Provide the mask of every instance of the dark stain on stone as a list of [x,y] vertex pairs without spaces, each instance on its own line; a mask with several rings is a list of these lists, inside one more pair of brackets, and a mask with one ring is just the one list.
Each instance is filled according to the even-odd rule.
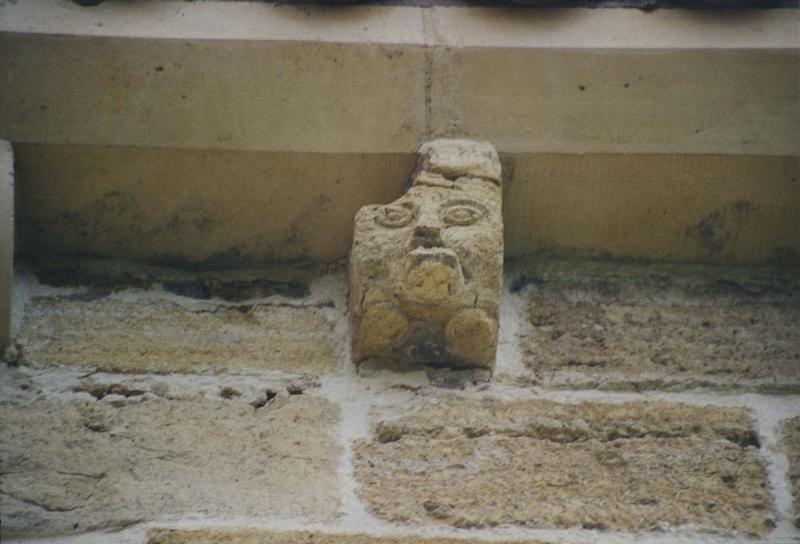
[[391,60],[395,59],[394,58],[403,56],[404,52],[402,48],[388,47],[381,48],[381,52]]
[[89,223],[86,218],[77,212],[63,212],[56,217],[56,224],[60,225],[60,229],[64,234],[83,239],[87,238],[89,234]]
[[[126,267],[124,263],[113,267],[95,266],[78,261],[69,263],[44,264],[34,263],[37,280],[43,284],[58,287],[85,287],[87,291],[63,296],[70,300],[85,302],[97,300],[124,289],[148,289],[160,283],[165,290],[178,295],[203,300],[215,298],[233,302],[278,295],[294,298],[306,297],[310,289],[302,275],[298,278],[291,274],[275,276],[268,268],[263,274],[245,278],[229,277],[224,274],[189,274],[166,270],[150,270],[133,267]],[[116,262],[100,260],[100,262]]]
[[36,270],[36,277],[43,284],[58,287],[70,287],[89,286],[89,293],[71,295],[72,300],[95,300],[122,288],[147,288],[151,286],[153,281],[139,275],[125,273],[110,275],[95,273],[83,266],[54,266],[50,267],[43,267]]
[[694,240],[711,255],[719,255],[731,241],[736,238],[742,223],[752,214],[754,207],[751,202],[742,200],[712,212],[701,218],[699,222],[687,229],[686,234],[687,238]]
[[316,198],[315,205],[319,212],[323,212],[330,208],[333,201],[331,197],[327,194],[321,194]]
[[800,267],[800,253],[797,248],[790,246],[779,246],[773,250],[772,254],[768,259],[769,263],[776,266],[795,267]]
[[123,384],[107,384],[85,383],[72,388],[72,392],[84,392],[88,393],[98,400],[110,395],[119,395],[127,398],[131,397],[144,395],[146,393],[144,390],[132,389]]
[[694,297],[723,297],[728,300],[736,300],[742,303],[752,303],[757,299],[765,297],[798,297],[798,287],[796,283],[776,278],[748,278],[741,280],[726,278],[718,278],[711,281],[685,287],[684,292],[688,295]]
[[[187,271],[200,271],[234,269],[245,267],[257,267],[279,265],[294,266],[299,268],[311,266],[316,262],[305,252],[301,252],[291,258],[267,252],[257,257],[251,254],[242,253],[238,247],[232,247],[226,250],[214,253],[208,257],[200,259],[194,259],[182,254],[162,254],[146,260],[145,264]],[[259,241],[255,246],[261,246]]]
[[302,384],[292,383],[287,386],[286,389],[289,395],[302,395],[304,392],[304,388]]
[[198,278],[199,279],[185,280],[169,281],[162,284],[165,290],[177,295],[197,299],[206,300],[212,298],[209,290],[202,280]]
[[286,244],[290,247],[297,246],[301,238],[299,231],[298,225],[296,223],[292,223],[285,231],[285,238]]
[[751,202],[747,201],[738,201],[734,203],[733,208],[736,213],[742,216],[746,216],[750,214],[753,210],[753,206]]
[[217,220],[207,214],[202,210],[193,207],[191,208],[181,209],[173,213],[162,229],[155,229],[154,233],[160,230],[175,231],[182,234],[196,235],[199,234],[207,234],[213,231],[217,224]]
[[264,395],[259,397],[254,401],[250,404],[257,410],[271,403],[276,397],[278,393],[271,389],[266,389]]
[[204,300],[216,298],[232,302],[236,302],[256,298],[262,298],[274,295],[280,295],[295,298],[305,297],[308,293],[308,286],[299,282],[289,281],[284,282],[275,280],[262,279],[232,280],[200,277],[191,279],[163,282],[164,289],[177,295]]
[[220,389],[219,394],[221,398],[228,400],[241,395],[239,391],[234,388],[227,386]]

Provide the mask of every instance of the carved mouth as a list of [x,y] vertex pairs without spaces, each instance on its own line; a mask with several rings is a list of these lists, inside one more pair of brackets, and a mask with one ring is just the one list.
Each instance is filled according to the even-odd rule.
[[426,262],[437,262],[449,267],[456,269],[460,269],[460,263],[457,254],[451,249],[440,247],[417,247],[408,253],[412,266],[416,266]]
[[463,275],[458,257],[454,251],[446,248],[430,248],[418,247],[407,254],[405,258],[406,271],[402,290],[408,299],[423,302],[440,302],[457,293],[463,286],[464,282]]

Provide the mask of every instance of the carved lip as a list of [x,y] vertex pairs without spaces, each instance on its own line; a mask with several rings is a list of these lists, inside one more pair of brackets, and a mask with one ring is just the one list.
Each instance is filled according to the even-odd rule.
[[441,263],[460,272],[460,262],[457,255],[453,250],[446,248],[433,248],[417,247],[408,253],[408,257],[410,261],[410,265],[409,269],[413,269],[423,263],[433,261]]

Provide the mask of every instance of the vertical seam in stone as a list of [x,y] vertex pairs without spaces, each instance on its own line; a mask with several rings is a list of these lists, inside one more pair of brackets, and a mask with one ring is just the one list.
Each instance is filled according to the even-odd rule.
[[797,532],[793,525],[794,506],[791,485],[789,481],[789,459],[782,440],[784,426],[793,416],[791,411],[784,413],[773,406],[757,404],[752,407],[754,415],[756,430],[759,436],[760,445],[759,453],[764,466],[772,497],[776,525],[769,537],[779,543],[783,537],[793,537]]
[[511,279],[506,276],[504,282],[500,303],[500,313],[498,349],[494,373],[497,380],[509,379],[513,382],[524,378],[526,372],[522,357],[521,339],[526,325],[525,312],[527,300],[527,288],[521,293],[511,293]]
[[424,42],[423,46],[424,56],[424,76],[425,80],[424,99],[424,129],[423,140],[429,140],[432,136],[432,96],[433,74],[433,46],[432,42],[434,38],[432,11],[433,8],[423,8],[422,13],[422,18]]

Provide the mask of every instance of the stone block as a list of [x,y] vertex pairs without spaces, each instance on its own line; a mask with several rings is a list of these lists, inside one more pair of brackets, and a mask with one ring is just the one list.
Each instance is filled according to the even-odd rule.
[[[169,258],[207,265],[225,258],[240,265],[344,258],[351,244],[353,214],[364,204],[389,202],[400,195],[418,142],[436,137],[472,137],[492,141],[506,161],[506,250],[513,257],[552,247],[658,260],[751,263],[800,252],[796,181],[800,175],[797,9],[764,9],[711,16],[697,10],[498,9],[482,6],[359,5],[333,11],[330,7],[156,0],[105,3],[90,13],[69,1],[32,0],[0,4],[0,72],[9,75],[0,85],[0,137],[12,141],[19,154],[19,250],[30,254],[93,255],[150,261]],[[749,203],[745,214],[733,209],[740,201]]]
[[0,512],[4,537],[117,528],[158,518],[196,514],[211,516],[302,516],[310,520],[329,520],[337,516],[339,501],[337,470],[339,452],[334,434],[338,418],[337,408],[323,399],[306,395],[279,397],[258,410],[244,400],[170,400],[149,398],[90,401],[65,401],[46,399],[6,402],[0,412],[0,455],[4,473],[0,487]]
[[23,364],[38,366],[76,365],[112,372],[158,373],[181,372],[272,370],[300,373],[320,373],[334,369],[337,363],[338,340],[334,334],[335,321],[339,316],[327,308],[267,304],[261,303],[228,305],[207,301],[180,302],[145,296],[112,296],[98,298],[77,296],[71,297],[36,297],[27,305],[18,339]]
[[4,3],[0,8],[0,72],[9,76],[0,83],[0,136],[13,142],[179,149],[330,153],[370,153],[413,152],[425,125],[425,56],[419,44],[421,10],[386,6],[366,6],[333,14],[325,9],[308,10],[289,6],[214,3],[196,6],[172,1],[138,1],[134,13],[128,5],[111,3],[89,14],[84,9],[61,1],[36,0],[25,6]]
[[649,15],[633,10],[521,10],[462,7],[436,7],[432,19],[443,47],[433,49],[430,120],[432,137],[453,136],[490,140],[501,153],[616,153],[797,156],[800,151],[800,90],[796,83],[800,75],[796,37],[799,14],[793,9],[743,12],[741,17],[704,17],[679,10],[660,10]]
[[408,192],[390,204],[364,206],[356,215],[350,263],[354,361],[358,363],[369,361],[396,363],[407,365],[423,364],[492,369],[496,353],[503,256],[503,235],[501,201],[501,170],[496,151],[490,144],[459,140],[436,140],[420,147],[417,169]]
[[299,263],[344,259],[352,242],[352,217],[367,202],[388,202],[402,194],[404,181],[414,164],[414,152],[391,154],[267,152],[140,147],[49,145],[15,145],[19,166],[18,250],[26,255],[90,255],[158,263],[169,263],[208,268],[223,266],[262,266],[266,263]]
[[616,389],[683,389],[697,387],[735,388],[751,390],[800,391],[800,285],[793,271],[702,268],[683,268],[683,278],[679,267],[607,265],[599,269],[586,261],[542,261],[530,269],[532,286],[527,293],[527,325],[522,329],[523,359],[536,383],[553,387]]
[[419,402],[408,415],[377,422],[373,437],[356,445],[356,475],[361,485],[361,494],[373,514],[387,521],[471,528],[484,528],[505,525],[539,528],[581,528],[621,531],[666,531],[687,526],[702,531],[765,536],[775,522],[769,483],[759,454],[758,439],[748,410],[648,402],[617,404],[564,404],[532,400],[460,399],[441,397]]
[[737,264],[776,262],[800,263],[800,192],[796,189],[800,174],[800,153],[786,156],[714,154],[621,153],[595,154],[528,153],[500,153],[507,176],[504,185],[504,218],[507,256],[520,257],[542,250],[579,250],[595,255],[640,258],[659,261]]

